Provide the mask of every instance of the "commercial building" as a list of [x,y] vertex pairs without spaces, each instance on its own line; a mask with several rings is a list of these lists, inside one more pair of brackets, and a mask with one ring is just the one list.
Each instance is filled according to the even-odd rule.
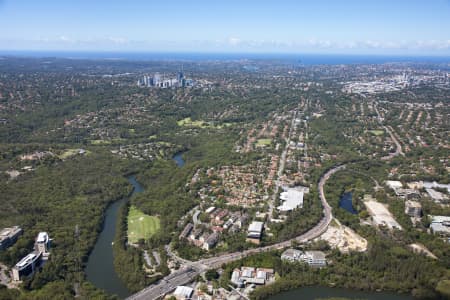
[[41,266],[43,262],[44,262],[48,259],[50,252],[49,252],[51,240],[47,232],[40,232],[37,237],[35,243],[35,250],[23,258],[12,268],[13,280],[18,281],[24,276],[28,276],[34,273],[37,268]]
[[51,241],[47,232],[40,232],[37,237],[36,240],[35,245],[36,251],[41,252],[39,253],[45,254],[49,253],[50,245],[50,241]]
[[152,87],[161,88],[184,87],[190,87],[194,86],[194,81],[191,79],[185,78],[183,72],[181,71],[177,73],[176,77],[167,77],[164,73],[162,76],[158,73],[155,73],[153,76],[145,75],[137,81],[137,86]]
[[303,200],[304,194],[303,190],[300,190],[296,188],[287,188],[285,191],[280,194],[280,200],[284,201],[281,205],[276,208],[281,212],[287,212],[299,207],[303,207]]
[[203,245],[203,249],[207,250],[208,251],[214,247],[217,243],[219,239],[219,234],[216,232],[215,232],[208,236],[208,237],[205,241]]
[[422,213],[422,208],[420,203],[416,201],[409,200],[405,202],[405,214],[410,215],[408,216],[420,218]]
[[185,227],[181,233],[179,237],[179,239],[186,238],[187,238],[189,234],[192,230],[194,226],[193,225],[192,223],[188,223]]
[[286,260],[292,262],[301,261],[306,263],[310,266],[315,267],[323,267],[327,265],[326,257],[325,253],[321,251],[305,251],[305,252],[295,249],[290,248],[286,250],[282,253],[281,258],[282,260]]
[[325,253],[324,253],[320,251],[304,251],[306,252],[302,255],[301,259],[309,265],[313,267],[322,267],[326,266],[326,262]]
[[203,232],[203,229],[202,228],[198,228],[193,230],[192,230],[190,235],[189,238],[189,239],[194,240],[199,239],[199,238]]
[[399,189],[403,187],[403,184],[399,181],[395,181],[389,180],[385,182],[387,186],[394,190]]
[[16,281],[20,281],[21,277],[26,276],[33,274],[36,268],[41,264],[42,258],[42,253],[38,252],[39,251],[35,251],[22,258],[12,269],[13,280]]
[[447,189],[447,192],[450,193],[450,184],[440,184],[435,181],[433,182],[423,182],[423,187],[426,188],[438,188]]
[[257,221],[253,221],[249,226],[246,240],[253,243],[258,244],[259,244],[262,236],[262,232],[264,227],[264,223],[262,222]]
[[18,226],[13,226],[15,227],[5,228],[0,231],[0,250],[5,250],[16,242],[18,238],[23,232],[23,230]]
[[299,250],[291,248],[289,248],[282,253],[281,258],[282,260],[286,260],[292,262],[299,261],[301,256],[303,252]]
[[396,195],[401,198],[408,200],[416,199],[420,199],[421,197],[420,193],[418,190],[412,189],[406,189],[400,188],[395,190]]
[[437,234],[443,237],[447,237],[447,239],[450,243],[450,216],[432,216],[430,215],[431,220],[430,229],[433,234]]
[[432,188],[425,188],[426,191],[430,198],[431,198],[437,203],[441,203],[446,202],[447,198],[446,195]]
[[247,284],[265,285],[265,284],[274,280],[274,269],[262,268],[247,267],[243,267],[240,269],[234,269],[231,276],[231,282],[238,287],[242,287]]
[[175,297],[175,298],[180,300],[183,299],[191,299],[192,296],[194,292],[193,288],[186,286],[177,286],[173,294]]

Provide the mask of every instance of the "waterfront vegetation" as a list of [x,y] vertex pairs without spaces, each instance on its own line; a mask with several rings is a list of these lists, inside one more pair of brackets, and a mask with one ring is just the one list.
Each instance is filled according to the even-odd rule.
[[410,293],[418,298],[433,299],[439,299],[440,295],[445,296],[439,289],[445,289],[445,282],[437,283],[435,278],[448,276],[448,269],[436,261],[406,250],[399,244],[384,237],[373,236],[370,242],[370,247],[368,253],[358,253],[342,254],[336,250],[332,251],[328,257],[331,263],[325,268],[319,269],[309,267],[302,263],[289,263],[280,260],[280,252],[275,252],[260,254],[225,265],[223,275],[220,279],[220,284],[225,287],[229,284],[229,279],[234,268],[249,266],[274,268],[275,272],[280,275],[280,279],[274,283],[255,290],[251,295],[251,299],[265,299],[269,296],[298,287],[314,285],[332,286],[371,291],[384,290],[401,293]]
[[[19,238],[18,242],[6,251],[0,252],[0,260],[11,267],[32,250],[35,237],[39,231],[47,231],[53,240],[50,261],[44,265],[43,270],[22,283],[25,292],[24,297],[28,299],[48,296],[64,298],[67,293],[71,294],[71,287],[64,282],[77,282],[79,278],[84,278],[81,267],[86,263],[89,254],[101,229],[104,211],[109,204],[129,194],[130,188],[125,178],[116,175],[126,172],[126,163],[116,160],[106,153],[100,152],[91,155],[69,159],[64,162],[50,159],[39,163],[33,172],[21,175],[20,180],[3,180],[0,185],[3,204],[0,213],[0,226],[4,227],[13,224],[20,224],[24,231],[23,236]],[[83,284],[81,290],[88,295],[99,292],[91,288],[90,284]],[[79,229],[79,236],[75,237],[75,229],[77,225]]]

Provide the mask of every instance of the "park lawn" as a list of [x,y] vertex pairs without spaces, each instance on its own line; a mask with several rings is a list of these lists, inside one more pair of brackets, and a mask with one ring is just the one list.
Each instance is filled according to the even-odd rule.
[[128,238],[128,242],[136,244],[141,239],[147,239],[157,232],[160,228],[160,221],[158,217],[146,215],[134,206],[131,206],[129,211],[128,218],[128,233],[127,231]]
[[[66,159],[76,155],[79,154],[80,149],[66,149],[63,153],[58,156],[61,159]],[[84,151],[87,151],[83,154],[85,155],[89,155],[91,152],[87,150]]]
[[92,145],[108,145],[112,143],[108,140],[92,140],[90,141]]
[[177,124],[179,126],[185,126],[192,127],[205,128],[210,126],[211,124],[208,123],[202,120],[192,121],[193,120],[189,117],[178,121]]
[[215,126],[214,122],[208,122],[201,120],[194,121],[189,117],[184,119],[177,121],[177,125],[180,126],[192,127],[203,128],[211,128],[220,129],[229,127],[233,125],[235,123],[227,122],[220,124],[216,124]]
[[384,131],[382,130],[369,130],[369,132],[376,136],[380,136],[384,134]]
[[266,146],[270,145],[272,141],[271,139],[258,139],[256,145],[257,147]]

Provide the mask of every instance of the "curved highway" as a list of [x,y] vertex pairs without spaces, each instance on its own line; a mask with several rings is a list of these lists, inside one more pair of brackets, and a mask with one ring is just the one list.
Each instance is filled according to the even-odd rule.
[[[220,267],[222,264],[237,260],[253,254],[289,247],[294,240],[300,243],[305,243],[318,237],[326,231],[332,219],[332,209],[326,200],[324,192],[324,186],[327,180],[336,172],[345,168],[345,165],[338,165],[326,172],[319,180],[318,187],[320,198],[323,208],[323,217],[319,223],[306,232],[292,239],[272,245],[244,251],[225,254],[220,256],[201,260],[194,262],[190,262],[183,260],[184,264],[181,268],[162,279],[158,283],[151,285],[126,299],[157,299],[172,291],[179,285],[184,285],[191,281],[196,276],[209,269]],[[177,258],[172,252],[172,257]]]

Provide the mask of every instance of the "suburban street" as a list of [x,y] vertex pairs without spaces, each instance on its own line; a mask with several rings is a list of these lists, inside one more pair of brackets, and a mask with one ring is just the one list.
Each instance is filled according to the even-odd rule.
[[396,146],[396,150],[395,153],[391,154],[390,155],[391,158],[395,156],[401,155],[403,156],[405,155],[402,149],[402,147],[400,143],[394,134],[392,130],[388,127],[382,124],[382,119],[377,106],[377,103],[373,103],[375,104],[373,105],[378,117],[378,121],[380,124],[386,131],[390,136],[392,140]]
[[280,162],[277,174],[277,179],[275,183],[275,189],[270,202],[269,203],[269,216],[272,217],[273,215],[274,204],[279,191],[280,184],[279,179],[282,175],[284,171],[286,160],[287,153],[290,143],[292,132],[297,114],[297,112],[295,112],[292,119],[290,128],[288,136],[286,140],[286,144],[281,156]]
[[305,243],[318,237],[326,231],[332,219],[332,209],[326,200],[324,192],[324,186],[328,179],[335,173],[345,168],[344,164],[331,169],[324,174],[319,181],[318,185],[324,216],[318,224],[303,234],[295,238],[279,243],[259,248],[247,250],[242,252],[237,252],[225,254],[220,256],[201,260],[195,262],[191,262],[180,258],[173,253],[167,245],[166,249],[170,257],[171,256],[184,264],[180,269],[164,278],[157,283],[152,285],[126,299],[156,299],[172,291],[179,285],[183,285],[188,283],[196,276],[209,269],[219,267],[223,264],[254,254],[289,247],[294,240],[300,243]]

